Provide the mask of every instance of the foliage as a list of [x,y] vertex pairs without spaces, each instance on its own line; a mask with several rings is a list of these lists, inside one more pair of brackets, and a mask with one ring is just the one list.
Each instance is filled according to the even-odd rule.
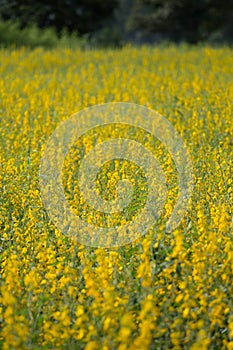
[[177,41],[183,40],[192,43],[197,43],[197,42],[214,38],[215,32],[222,33],[218,39],[223,40],[229,40],[233,38],[232,22],[233,2],[227,2],[215,0],[203,0],[199,1],[181,0],[137,0],[131,4],[134,5],[128,20],[128,27],[133,30],[142,30],[145,36],[147,36],[157,32],[169,39]]
[[65,28],[69,31],[78,31],[81,35],[85,34],[89,34],[101,29],[107,21],[111,20],[115,9],[118,3],[118,0],[78,0],[80,1],[72,0],[51,0],[53,1],[41,0],[30,1],[24,0],[0,0],[0,16],[2,15],[3,19],[12,19],[20,21],[21,25],[24,27],[32,23],[36,24],[40,27],[54,27],[59,32]]
[[37,0],[33,1],[23,0],[0,0],[0,16],[4,20],[12,20],[20,24],[20,28],[24,28],[32,25],[36,25],[40,28],[54,28],[59,35],[65,28],[69,33],[76,32],[83,37],[90,39],[90,42],[102,46],[121,46],[123,42],[151,43],[158,42],[165,40],[180,42],[184,41],[195,44],[199,42],[207,41],[212,42],[225,42],[232,43],[233,39],[232,12],[233,14],[233,1],[205,0],[198,1],[182,0],[73,0],[53,0],[48,2],[45,0]]
[[31,25],[24,28],[20,28],[20,24],[11,20],[7,21],[0,21],[0,46],[4,47],[8,47],[10,46],[14,47],[26,46],[32,48],[38,47],[39,46],[47,48],[50,48],[58,46],[75,47],[82,47],[86,45],[86,41],[84,37],[80,38],[75,32],[69,34],[64,28],[59,37],[53,28],[49,28],[41,29],[35,25]]

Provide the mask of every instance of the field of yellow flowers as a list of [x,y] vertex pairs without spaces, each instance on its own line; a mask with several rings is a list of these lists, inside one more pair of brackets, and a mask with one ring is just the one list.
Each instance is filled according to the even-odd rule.
[[[0,118],[1,122],[0,145],[0,229],[0,349],[70,349],[101,350],[208,349],[233,349],[233,220],[232,212],[233,188],[233,51],[229,48],[171,46],[154,48],[147,47],[81,51],[67,49],[45,50],[9,49],[0,51]],[[163,167],[170,190],[165,207],[165,214],[146,235],[127,245],[108,249],[82,245],[60,232],[49,218],[41,200],[39,178],[41,153],[47,140],[59,124],[70,116],[86,107],[113,101],[132,102],[154,109],[170,121],[186,143],[194,165],[194,188],[190,205],[180,225],[171,233],[165,233],[166,219],[172,211],[176,197],[177,172],[171,159],[160,143],[149,142]],[[79,160],[91,146],[94,136],[97,142],[101,134],[87,135],[78,141],[64,165],[64,186],[67,199],[77,211],[81,208],[77,199],[75,174]],[[117,164],[108,163],[100,174],[100,185],[107,190],[102,196],[115,196],[111,193],[122,171],[138,186],[143,199],[147,193],[145,177],[132,165],[119,160]],[[125,217],[119,216],[108,219],[108,225],[132,219],[144,202],[135,200],[132,209]],[[85,212],[89,220],[97,224],[105,219],[100,217],[96,220],[95,213],[86,207]]]

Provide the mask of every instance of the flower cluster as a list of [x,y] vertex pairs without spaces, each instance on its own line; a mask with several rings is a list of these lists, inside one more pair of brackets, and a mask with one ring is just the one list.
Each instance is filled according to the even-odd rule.
[[[232,214],[233,192],[233,123],[232,48],[198,48],[169,46],[154,48],[145,47],[137,48],[127,47],[117,50],[81,50],[57,49],[53,51],[18,49],[0,50],[0,116],[1,122],[0,145],[0,229],[0,277],[0,347],[5,350],[20,349],[83,349],[87,350],[166,349],[233,349],[233,218]],[[137,139],[155,154],[165,172],[168,193],[163,215],[145,236],[125,246],[108,249],[84,246],[61,233],[49,218],[42,204],[39,186],[40,159],[45,143],[56,127],[74,113],[88,106],[112,101],[131,102],[152,108],[166,117],[185,140],[194,163],[195,186],[191,202],[185,217],[175,231],[166,234],[165,225],[177,199],[178,183],[176,168],[172,158],[162,144],[140,130],[131,130],[122,126],[109,126],[83,136],[73,146],[63,166],[63,183],[66,197],[76,214],[94,225],[110,226],[124,224],[134,218],[145,204],[148,188],[144,172],[133,163],[122,160],[107,162],[98,175],[96,182],[100,195],[107,200],[116,198],[116,183],[122,179],[130,180],[134,189],[133,201],[127,211],[110,216],[97,213],[85,203],[78,189],[76,176],[81,158],[97,143],[120,134]]]

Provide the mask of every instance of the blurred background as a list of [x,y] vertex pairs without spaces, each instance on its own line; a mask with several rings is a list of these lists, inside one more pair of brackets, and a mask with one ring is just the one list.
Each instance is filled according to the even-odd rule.
[[168,42],[197,44],[205,42],[215,44],[224,43],[233,44],[233,0],[202,0],[198,1],[186,0],[49,0],[0,0],[0,46],[20,46],[24,45],[33,47],[37,46],[52,47],[57,45],[78,46],[120,47],[128,43],[137,44],[155,44],[163,42]]

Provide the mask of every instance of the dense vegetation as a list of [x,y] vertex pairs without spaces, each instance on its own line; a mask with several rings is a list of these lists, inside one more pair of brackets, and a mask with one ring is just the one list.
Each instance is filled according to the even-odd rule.
[[[10,20],[12,24],[18,23],[20,28],[35,26],[42,28],[53,28],[59,37],[64,29],[71,33],[75,33],[92,43],[104,46],[114,45],[119,46],[127,42],[142,43],[156,43],[163,40],[179,42],[184,41],[195,44],[199,42],[232,42],[233,34],[232,18],[233,6],[233,1],[203,0],[197,2],[188,0],[104,0],[70,0],[48,1],[8,0],[0,0],[0,17],[4,22]],[[14,42],[20,45],[22,40],[18,40],[17,32],[13,41],[6,37],[4,27],[0,36],[0,43],[5,44]],[[21,36],[28,45],[28,32],[22,32]],[[38,45],[43,45],[39,38],[38,34]]]
[[[0,347],[5,350],[20,349],[58,349],[113,350],[185,349],[198,350],[233,349],[233,242],[232,238],[233,168],[232,79],[233,71],[231,48],[190,47],[182,45],[178,48],[174,46],[151,48],[147,47],[84,51],[77,49],[58,48],[50,51],[41,49],[2,49],[0,53],[0,100],[1,122],[0,145],[1,168],[0,179],[0,323]],[[177,172],[172,158],[161,144],[152,139],[146,144],[161,163],[169,190],[163,216],[145,236],[125,246],[110,249],[94,248],[78,243],[60,232],[49,218],[42,203],[39,184],[40,159],[45,143],[58,125],[72,114],[86,107],[112,101],[132,102],[147,106],[157,111],[169,120],[185,141],[193,160],[195,185],[190,205],[180,225],[170,234],[165,231],[166,218],[171,215],[176,197]],[[64,167],[64,185],[67,201],[75,208],[80,203],[74,180],[80,160],[95,144],[103,141],[103,129],[94,134],[86,133],[73,147]],[[123,172],[137,185],[135,169],[123,164],[107,165],[99,175],[105,195],[111,194]],[[106,138],[122,131],[129,138],[135,135],[126,129],[105,128]],[[84,219],[97,225],[101,218],[99,213],[89,211]]]

